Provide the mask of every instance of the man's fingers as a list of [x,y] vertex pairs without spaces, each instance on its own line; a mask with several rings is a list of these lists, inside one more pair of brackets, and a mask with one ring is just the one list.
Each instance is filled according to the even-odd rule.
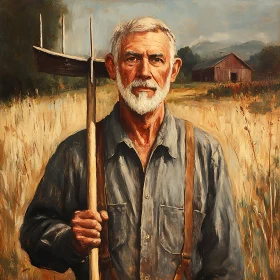
[[90,210],[86,210],[84,211],[76,211],[73,218],[71,222],[73,232],[74,232],[76,238],[79,236],[87,237],[92,238],[99,238],[102,227],[101,225],[102,221],[108,220],[108,213],[105,211],[101,211],[100,213],[91,211]]
[[72,222],[72,227],[78,226],[82,228],[89,229],[95,229],[99,231],[103,230],[101,225],[98,221],[94,220],[86,219],[73,219]]
[[80,236],[88,237],[93,238],[100,238],[100,232],[94,229],[86,229],[78,226],[74,226],[76,227],[73,227],[73,231],[75,235],[76,238]]
[[107,211],[102,210],[101,212],[100,210],[100,215],[103,221],[104,220],[108,220],[109,218]]
[[95,213],[95,218],[100,224],[102,221],[102,219],[99,212],[95,212],[94,215]]
[[81,219],[94,219],[101,223],[102,221],[100,214],[97,212],[89,210],[84,210],[86,211],[77,211],[75,212],[75,216],[73,217],[79,217]]

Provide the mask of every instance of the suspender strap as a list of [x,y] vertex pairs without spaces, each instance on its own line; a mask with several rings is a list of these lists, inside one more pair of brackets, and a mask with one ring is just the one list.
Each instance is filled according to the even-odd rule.
[[[96,126],[96,141],[97,145],[96,149],[97,159],[96,157],[97,165],[96,163],[97,173],[97,205],[98,211],[104,210],[107,211],[106,197],[105,188],[104,163],[104,154],[103,139],[103,135],[102,126],[100,122]],[[106,273],[109,273],[111,280],[117,280],[117,278],[114,270],[112,264],[109,251],[108,226],[108,221],[102,223],[101,239],[102,241],[101,246],[99,250],[99,262],[100,280],[104,280]]]
[[193,207],[194,185],[194,170],[195,164],[194,141],[194,130],[193,126],[190,122],[186,122],[186,163],[185,184],[186,182],[185,191],[185,206],[184,217],[185,221],[184,232],[184,245],[182,255],[181,263],[176,272],[174,280],[181,280],[184,273],[187,280],[191,280],[192,277],[191,272],[191,265],[192,245],[193,223]]

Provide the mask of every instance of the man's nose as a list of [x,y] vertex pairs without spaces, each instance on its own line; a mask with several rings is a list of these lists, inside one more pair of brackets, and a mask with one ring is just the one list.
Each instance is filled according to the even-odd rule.
[[139,64],[138,65],[137,73],[138,77],[139,78],[140,78],[144,80],[150,79],[151,77],[150,67],[149,60],[147,58],[143,58]]

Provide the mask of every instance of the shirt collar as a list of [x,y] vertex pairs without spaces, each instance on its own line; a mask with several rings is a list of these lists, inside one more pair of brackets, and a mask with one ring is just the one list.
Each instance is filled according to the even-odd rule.
[[[119,102],[117,102],[113,110],[107,119],[104,124],[104,128],[105,134],[107,138],[105,142],[105,156],[108,158],[112,157],[115,153],[118,145],[123,142],[130,148],[135,148],[132,142],[124,130],[119,120]],[[164,119],[154,144],[154,148],[161,145],[167,148],[168,152],[171,157],[175,158],[178,156],[177,147],[177,140],[178,138],[176,126],[175,119],[170,112],[165,104],[165,112]]]

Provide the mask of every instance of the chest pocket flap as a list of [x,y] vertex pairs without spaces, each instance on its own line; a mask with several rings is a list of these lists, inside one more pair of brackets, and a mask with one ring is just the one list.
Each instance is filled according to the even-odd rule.
[[160,205],[159,212],[159,227],[160,243],[163,248],[167,251],[172,254],[180,254],[182,250],[184,240],[183,235],[184,237],[184,212],[183,208],[174,207],[172,206]]

